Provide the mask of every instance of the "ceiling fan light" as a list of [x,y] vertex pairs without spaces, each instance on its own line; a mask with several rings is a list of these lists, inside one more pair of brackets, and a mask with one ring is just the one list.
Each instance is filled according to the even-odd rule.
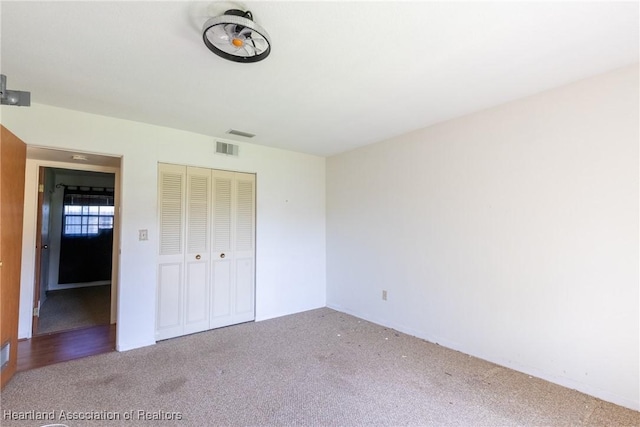
[[235,9],[226,11],[223,15],[211,18],[204,23],[202,35],[204,43],[212,52],[221,57],[236,62],[244,62],[249,63],[261,61],[269,55],[271,50],[271,43],[270,38],[266,30],[252,20],[252,15],[250,11],[245,12]]

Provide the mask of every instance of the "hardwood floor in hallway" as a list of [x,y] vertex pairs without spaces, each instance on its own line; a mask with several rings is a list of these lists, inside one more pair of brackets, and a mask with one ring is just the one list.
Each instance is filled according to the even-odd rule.
[[23,371],[79,358],[115,351],[115,341],[116,335],[115,324],[83,328],[68,331],[36,336],[30,339],[18,342],[17,371]]

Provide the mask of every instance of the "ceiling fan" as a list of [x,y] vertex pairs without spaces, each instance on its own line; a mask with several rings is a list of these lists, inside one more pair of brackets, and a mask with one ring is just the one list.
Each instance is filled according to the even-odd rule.
[[208,19],[205,23],[202,30],[204,43],[212,52],[221,57],[231,61],[243,63],[251,63],[260,61],[266,58],[271,52],[271,40],[265,29],[253,21],[253,16],[251,12],[238,9],[228,9],[221,15]]

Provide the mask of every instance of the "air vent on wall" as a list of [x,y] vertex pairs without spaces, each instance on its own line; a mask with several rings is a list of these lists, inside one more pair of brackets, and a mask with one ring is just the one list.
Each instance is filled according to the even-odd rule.
[[221,142],[222,141],[217,141],[216,144],[216,153],[218,154],[222,154],[232,156],[238,156],[238,146],[233,144]]

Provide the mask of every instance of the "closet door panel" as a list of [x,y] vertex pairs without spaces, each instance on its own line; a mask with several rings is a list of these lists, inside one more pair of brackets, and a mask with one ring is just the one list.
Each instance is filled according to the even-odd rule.
[[185,172],[184,167],[169,165],[160,165],[159,170],[159,193],[160,251],[159,256],[164,257],[173,256],[179,258],[184,256],[184,243],[183,234],[184,224]]
[[156,329],[157,331],[157,339],[164,339],[182,334],[182,297],[181,293],[182,263],[165,263],[160,265],[159,272],[159,280],[157,300],[159,304],[157,308],[158,312]]
[[208,277],[208,271],[207,264],[200,262],[186,262],[187,266],[185,286],[185,328],[184,333],[187,334],[207,330],[209,326],[209,307],[208,300],[209,296]]
[[210,327],[215,328],[225,326],[232,324],[230,318],[233,312],[232,307],[232,290],[231,286],[232,266],[231,261],[215,261],[213,267],[214,273],[212,283],[212,301],[211,322]]
[[233,188],[233,180],[234,174],[230,172],[217,171],[213,171],[213,192],[212,227],[213,234],[212,238],[213,260],[223,259],[232,252],[233,230],[232,224],[233,218],[232,204]]
[[186,265],[185,288],[185,334],[207,330],[209,326],[209,279],[210,245],[209,240],[211,201],[211,169],[187,167],[186,224],[186,250],[185,261]]
[[236,259],[236,292],[234,314],[238,322],[248,321],[254,319],[254,279],[253,259]]
[[255,262],[255,175],[240,173],[235,173],[234,215],[235,243],[234,258],[236,267],[234,313],[235,323],[254,320],[255,272],[254,268]]
[[164,339],[182,335],[183,331],[184,317],[183,299],[184,287],[183,279],[184,271],[184,235],[185,213],[184,203],[185,199],[186,177],[185,168],[179,166],[160,164],[158,175],[159,201],[159,252],[156,329],[156,339]]
[[216,171],[212,172],[213,189],[212,194],[213,203],[212,216],[212,274],[211,319],[210,328],[226,326],[232,324],[233,306],[233,285],[235,278],[232,253],[232,243],[234,238],[233,221],[233,184],[234,172]]

